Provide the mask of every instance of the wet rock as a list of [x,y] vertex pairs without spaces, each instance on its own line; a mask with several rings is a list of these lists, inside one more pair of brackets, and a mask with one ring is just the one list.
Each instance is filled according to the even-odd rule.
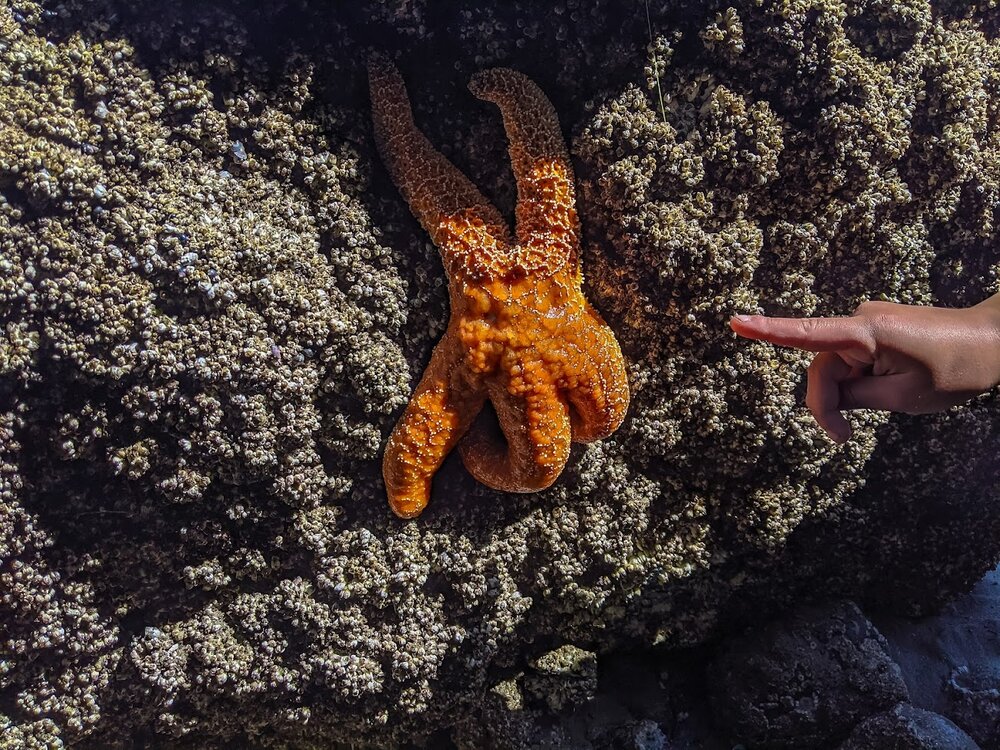
[[824,747],[843,738],[860,719],[907,699],[907,690],[897,665],[887,656],[884,639],[853,602],[844,602],[801,608],[789,615],[725,643],[709,670],[710,691],[718,720],[734,739],[754,747],[796,750]]
[[613,730],[593,744],[597,750],[669,750],[669,746],[666,736],[656,722],[649,720],[640,720],[625,724]]
[[903,703],[889,711],[872,716],[860,723],[837,750],[980,750],[980,746],[967,734],[946,717]]
[[945,684],[945,694],[948,707],[948,714],[966,730],[984,748],[1000,747],[1000,669],[996,664],[987,663],[960,667],[954,670]]
[[481,710],[474,719],[461,721],[452,729],[452,738],[459,750],[476,750],[485,746],[499,750],[524,750],[528,748],[543,748],[554,750],[572,747],[568,726],[545,710],[526,708],[519,677],[502,681],[491,687],[483,698]]

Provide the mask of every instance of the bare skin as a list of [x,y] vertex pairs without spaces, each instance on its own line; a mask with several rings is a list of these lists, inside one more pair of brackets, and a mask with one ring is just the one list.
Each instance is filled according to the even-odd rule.
[[806,403],[820,426],[839,444],[851,438],[851,427],[842,412],[854,409],[874,409],[916,414],[935,412],[960,404],[1000,383],[1000,293],[973,307],[961,309],[914,306],[885,302],[863,302],[851,316],[826,318],[775,318],[763,316],[734,316],[729,324],[739,336],[817,353],[809,367]]

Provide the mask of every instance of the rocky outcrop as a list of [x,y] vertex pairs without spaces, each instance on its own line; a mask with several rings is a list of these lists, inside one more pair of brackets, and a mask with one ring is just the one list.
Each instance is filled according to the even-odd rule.
[[726,642],[709,669],[708,680],[718,725],[728,730],[734,740],[755,748],[801,750],[825,748],[846,736],[858,722],[909,697],[899,668],[885,651],[886,641],[853,603],[834,603],[799,609],[788,616]]
[[948,719],[940,715],[905,704],[901,704],[890,711],[875,715],[860,723],[838,750],[868,750],[891,747],[897,750],[979,750],[979,746],[961,729]]
[[[805,356],[735,340],[724,324],[731,313],[839,314],[866,298],[968,305],[997,290],[1000,66],[996,11],[950,2],[651,3],[649,26],[641,3],[483,3],[467,11],[431,1],[331,9],[322,3],[23,2],[0,6],[0,730],[9,747],[245,744],[290,747],[348,741],[395,745],[476,717],[486,690],[566,644],[594,654],[621,646],[694,644],[823,591],[869,599],[902,611],[924,611],[971,585],[1000,553],[995,396],[932,418],[852,414],[855,441],[831,444],[800,405]],[[572,140],[584,227],[586,292],[622,341],[635,400],[615,437],[575,451],[555,487],[533,496],[488,492],[450,460],[437,475],[431,507],[417,522],[401,523],[388,512],[378,466],[383,443],[447,319],[444,277],[434,251],[377,165],[361,78],[371,18],[414,85],[417,119],[502,209],[514,203],[500,123],[462,88],[475,69],[500,64],[522,68],[550,95]]]

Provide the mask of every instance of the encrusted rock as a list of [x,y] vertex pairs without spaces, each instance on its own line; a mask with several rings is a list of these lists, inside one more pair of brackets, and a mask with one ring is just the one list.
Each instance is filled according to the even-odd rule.
[[592,698],[597,690],[597,656],[592,652],[584,650],[572,645],[564,645],[543,655],[531,663],[532,668],[524,677],[524,691],[536,700],[545,703],[553,712],[578,705]]
[[886,712],[869,717],[858,725],[838,750],[883,750],[889,748],[893,750],[980,750],[980,746],[965,732],[946,717],[903,703]]
[[[967,306],[997,291],[1000,187],[1000,46],[995,9],[951,0],[817,0],[648,3],[566,0],[492,3],[224,1],[139,4],[125,0],[20,0],[0,5],[0,735],[11,747],[114,746],[125,738],[220,748],[264,737],[278,747],[417,741],[476,713],[495,676],[522,669],[539,638],[599,648],[700,644],[728,623],[749,623],[821,589],[919,612],[970,586],[1000,553],[999,410],[995,394],[941,416],[850,415],[857,438],[842,447],[829,442],[801,404],[805,355],[735,339],[725,324],[730,313],[845,314],[866,297]],[[490,65],[517,67],[546,90],[574,147],[587,295],[621,341],[634,397],[626,422],[611,439],[575,450],[558,482],[546,493],[512,496],[480,488],[450,461],[436,474],[433,503],[416,524],[388,515],[378,466],[384,442],[449,317],[441,263],[377,162],[362,79],[365,46],[383,36],[412,87],[416,120],[501,209],[512,212],[516,193],[499,120],[463,89],[474,72]],[[526,736],[545,736],[544,721],[523,716]]]
[[948,714],[966,730],[984,748],[1000,747],[1000,666],[988,662],[955,668],[945,684],[945,694],[948,704]]
[[485,747],[496,748],[500,750],[524,750],[528,748],[545,748],[549,750],[559,750],[573,746],[566,722],[558,720],[543,710],[526,708],[518,677],[495,684],[487,693],[474,719],[461,721],[454,727],[452,738],[461,750],[474,750]]
[[656,722],[649,720],[641,720],[627,723],[614,729],[593,745],[598,750],[669,750],[669,746],[666,736]]
[[734,739],[753,747],[798,750],[824,747],[844,737],[858,721],[909,697],[898,667],[885,652],[885,640],[854,604],[848,602],[801,608],[787,616],[725,643],[710,669],[708,677],[716,718]]

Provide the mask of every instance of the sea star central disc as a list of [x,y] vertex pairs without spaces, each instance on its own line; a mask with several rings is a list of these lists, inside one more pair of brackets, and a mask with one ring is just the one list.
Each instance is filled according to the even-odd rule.
[[[571,441],[588,442],[609,436],[621,424],[629,403],[629,390],[622,352],[611,330],[583,296],[580,262],[580,226],[576,211],[572,169],[553,106],[531,79],[510,69],[492,69],[476,74],[469,87],[477,97],[497,104],[503,117],[518,192],[515,235],[477,188],[435,148],[415,125],[403,80],[394,65],[377,55],[368,64],[375,137],[383,161],[410,208],[439,249],[448,276],[452,317],[408,406],[388,440],[382,468],[390,506],[399,517],[414,518],[428,503],[433,475],[449,452],[458,444],[466,468],[479,481],[500,491],[531,492],[551,486],[567,463]],[[500,440],[476,420],[487,399],[494,405],[503,436]]]

